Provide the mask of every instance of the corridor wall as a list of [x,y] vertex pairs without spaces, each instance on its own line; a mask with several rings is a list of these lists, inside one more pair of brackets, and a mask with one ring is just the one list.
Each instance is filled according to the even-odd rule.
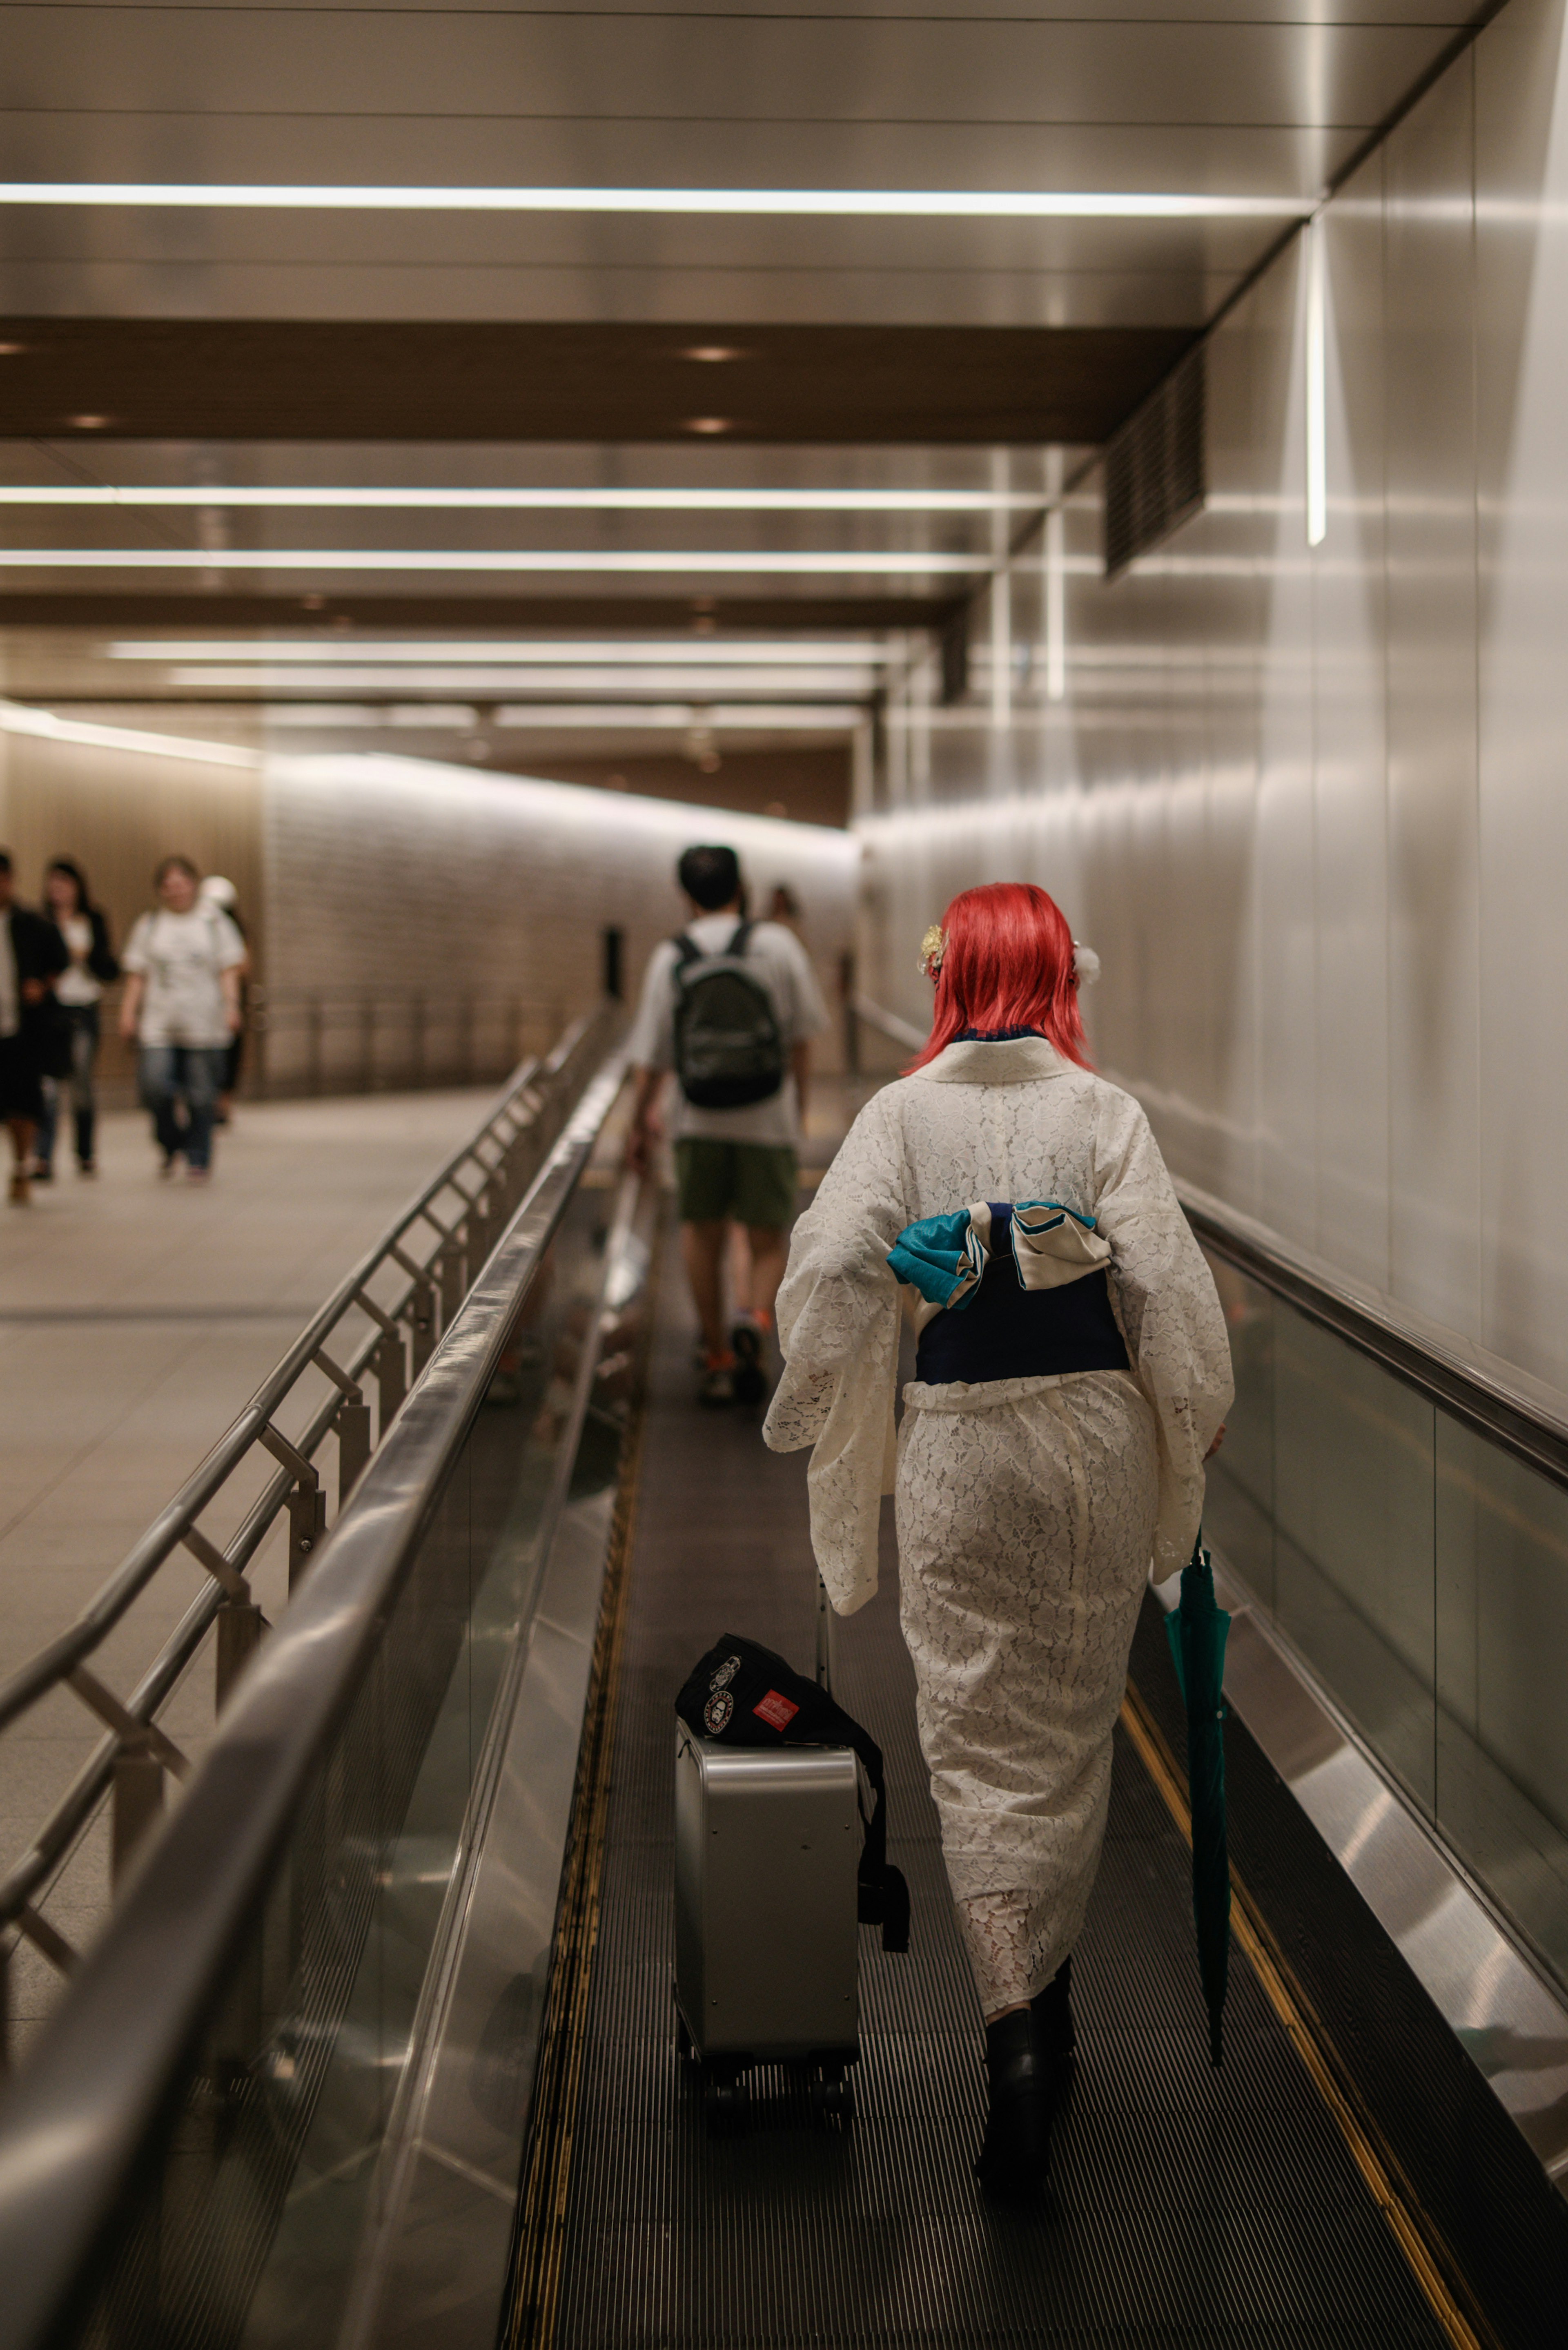
[[[970,696],[940,709],[935,661],[917,657],[888,712],[883,761],[856,816],[869,863],[858,960],[866,992],[907,1019],[924,1023],[929,994],[914,969],[919,932],[960,886],[1023,876],[1048,885],[1106,966],[1086,1009],[1100,1063],[1143,1098],[1177,1170],[1568,1409],[1568,1092],[1554,1077],[1568,1054],[1567,796],[1559,775],[1568,738],[1568,436],[1561,424],[1568,352],[1568,82],[1562,0],[1513,0],[1322,213],[1327,362],[1327,532],[1306,543],[1306,238],[1295,239],[1210,339],[1207,509],[1114,583],[1100,574],[1101,475],[1090,471],[1063,501],[1059,558],[1041,532],[973,614]],[[1051,700],[1047,575],[1062,568],[1066,691]]]

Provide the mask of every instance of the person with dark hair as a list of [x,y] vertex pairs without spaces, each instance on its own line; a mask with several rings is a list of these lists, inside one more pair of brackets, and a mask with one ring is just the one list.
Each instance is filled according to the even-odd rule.
[[[976,2169],[989,2192],[1032,2199],[1046,2180],[1054,2111],[1074,2061],[1070,1957],[1083,1925],[1106,1828],[1115,1725],[1143,1590],[1188,1563],[1202,1513],[1205,1461],[1217,1446],[1232,1388],[1227,1327],[1214,1285],[1140,1105],[1090,1067],[1077,993],[1097,966],[1043,889],[1001,883],[961,893],[923,941],[921,968],[936,982],[931,1036],[907,1073],[864,1107],[795,1232],[778,1313],[785,1365],[763,1431],[772,1449],[815,1448],[808,1475],[814,1549],[834,1607],[849,1614],[876,1591],[880,1495],[894,1492],[903,1629],[916,1673],[918,1717],[952,1897],[986,2025],[989,2117]],[[894,1433],[901,1305],[919,1342],[901,1427]]]
[[13,862],[9,852],[0,848],[0,1114],[8,1128],[12,1150],[9,1198],[13,1205],[26,1206],[30,1200],[30,1170],[35,1135],[43,1109],[41,1079],[48,1047],[48,1029],[55,981],[69,962],[67,947],[53,921],[15,902]]
[[224,877],[209,875],[200,883],[199,903],[214,907],[225,913],[238,933],[245,950],[245,960],[238,977],[241,1018],[226,1049],[224,1073],[215,1113],[215,1124],[223,1128],[232,1124],[234,1098],[238,1087],[244,1049],[247,987],[253,970],[248,929],[237,910],[237,894],[233,882]]
[[67,1087],[73,1114],[76,1159],[79,1173],[86,1178],[96,1174],[93,1073],[99,1039],[99,1007],[102,993],[119,975],[104,915],[91,901],[82,869],[69,858],[57,858],[46,868],[45,895],[48,913],[65,942],[70,961],[55,985],[57,1017],[64,1031],[58,1072],[44,1076],[43,1107],[34,1154],[33,1180],[53,1180],[53,1158],[61,1089]]
[[[638,1081],[628,1159],[636,1169],[647,1166],[659,1128],[657,1105],[668,1074],[677,1078],[672,1131],[684,1259],[701,1331],[701,1401],[710,1405],[760,1401],[765,1391],[764,1356],[797,1189],[797,1149],[809,1065],[809,1040],[826,1025],[827,1015],[809,958],[794,935],[775,923],[748,921],[739,859],[728,846],[698,846],[684,852],[676,873],[691,914],[684,931],[654,950],[629,1046]],[[729,1234],[737,1223],[747,1234],[750,1264],[732,1318],[724,1313],[724,1271]]]
[[143,914],[133,927],[122,960],[128,982],[120,1016],[120,1035],[139,1044],[140,1101],[151,1112],[164,1176],[171,1175],[178,1156],[186,1157],[188,1180],[204,1183],[210,1173],[213,1115],[225,1071],[227,1047],[241,1021],[239,981],[246,952],[238,932],[221,908],[200,904],[198,868],[184,856],[163,858],[153,876],[160,901],[158,911]]

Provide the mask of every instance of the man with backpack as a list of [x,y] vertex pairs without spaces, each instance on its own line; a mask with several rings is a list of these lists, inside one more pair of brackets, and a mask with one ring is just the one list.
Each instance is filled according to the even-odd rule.
[[[692,912],[685,931],[654,950],[630,1045],[638,1088],[628,1157],[635,1169],[646,1166],[659,1128],[656,1106],[667,1073],[677,1077],[671,1121],[684,1259],[701,1329],[703,1357],[698,1397],[706,1405],[759,1401],[765,1390],[763,1355],[795,1205],[799,1130],[808,1072],[809,1039],[826,1026],[828,1016],[809,958],[794,934],[778,923],[748,921],[738,859],[727,846],[688,848],[676,873]],[[749,1284],[728,1329],[724,1315],[724,1264],[732,1223],[745,1227],[750,1249]]]

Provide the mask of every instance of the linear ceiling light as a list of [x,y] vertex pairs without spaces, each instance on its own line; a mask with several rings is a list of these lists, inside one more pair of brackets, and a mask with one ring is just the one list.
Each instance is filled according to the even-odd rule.
[[988,556],[877,550],[759,551],[475,549],[248,549],[80,547],[50,549],[0,547],[0,568],[241,571],[448,572],[644,574],[677,573],[758,575],[872,574],[881,575],[974,574],[989,567]]
[[463,704],[279,704],[267,714],[266,725],[285,731],[307,733],[311,727],[377,729],[386,725],[413,730],[472,732],[480,726],[515,732],[592,731],[623,733],[701,730],[706,734],[784,732],[843,733],[864,723],[867,712],[857,705],[669,703],[628,706],[619,703],[504,704],[482,711]]
[[0,182],[0,204],[273,210],[671,214],[988,219],[1199,219],[1303,218],[1312,211],[1311,201],[1282,195],[1223,195],[1187,192],[1014,190],[981,191],[738,188],[434,186]]
[[879,665],[891,657],[873,639],[724,640],[697,636],[661,639],[493,640],[393,639],[362,639],[346,634],[341,639],[240,639],[119,640],[107,647],[110,659],[153,662],[307,663],[323,666],[406,663],[616,664],[624,668],[698,661],[704,667],[766,664],[778,668]]
[[961,491],[728,488],[456,488],[135,485],[0,484],[0,506],[345,510],[867,513],[870,514],[1028,512],[1041,505],[1039,496]]
[[329,668],[286,665],[252,667],[215,664],[210,667],[175,665],[168,680],[171,688],[248,689],[254,691],[414,692],[515,694],[584,691],[633,697],[745,692],[869,694],[878,682],[876,672],[833,668],[781,673],[777,669],[707,669],[695,664],[625,671],[615,668],[495,668],[449,666],[411,669],[396,666]]

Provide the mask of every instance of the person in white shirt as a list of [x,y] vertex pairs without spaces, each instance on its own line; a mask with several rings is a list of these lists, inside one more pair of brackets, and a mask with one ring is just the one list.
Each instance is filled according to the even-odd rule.
[[45,876],[45,908],[65,942],[70,961],[55,983],[56,1017],[63,1024],[68,1062],[43,1080],[43,1109],[34,1150],[33,1180],[47,1182],[53,1180],[53,1156],[62,1092],[68,1092],[73,1118],[76,1155],[80,1176],[91,1177],[97,1172],[94,1150],[96,1118],[93,1075],[99,1038],[99,1010],[103,989],[119,975],[104,915],[91,901],[84,874],[71,859],[53,859]]
[[157,911],[141,915],[132,930],[121,962],[128,980],[120,1017],[121,1035],[140,1045],[140,1097],[151,1115],[165,1176],[183,1154],[191,1181],[206,1181],[210,1170],[213,1115],[224,1072],[227,1046],[241,1019],[239,979],[247,953],[239,933],[222,909],[199,903],[199,873],[190,859],[175,855],[161,861],[153,878],[160,902]]
[[[657,1107],[668,1074],[677,1076],[671,1123],[685,1263],[701,1329],[703,1357],[699,1399],[709,1404],[759,1401],[764,1392],[763,1355],[795,1207],[798,1145],[809,1065],[809,1040],[826,1026],[828,1017],[809,957],[792,931],[774,922],[748,923],[738,858],[727,846],[689,848],[676,869],[693,917],[678,938],[662,942],[649,960],[629,1049],[638,1082],[628,1160],[638,1170],[647,1166],[659,1128]],[[730,1329],[725,1328],[723,1270],[731,1228],[743,1226],[750,1248],[749,1274]]]

